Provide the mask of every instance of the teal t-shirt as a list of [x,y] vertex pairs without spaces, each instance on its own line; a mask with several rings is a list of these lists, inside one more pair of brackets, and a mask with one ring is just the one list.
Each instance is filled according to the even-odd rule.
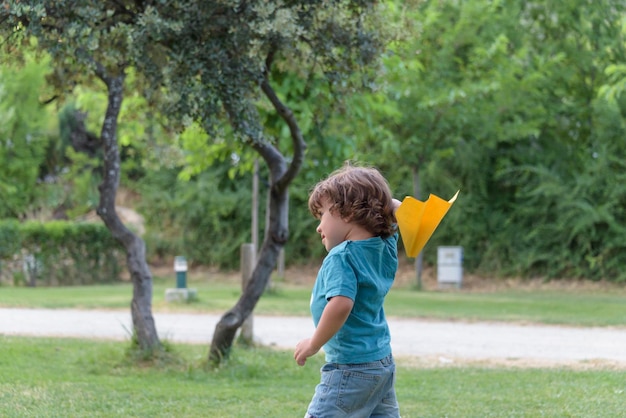
[[391,354],[390,334],[383,307],[384,299],[394,280],[398,265],[397,252],[398,233],[388,238],[374,237],[366,240],[346,241],[332,248],[324,260],[316,278],[311,297],[311,313],[316,327],[329,299],[336,296],[348,297],[354,301],[354,305],[344,325],[323,347],[327,362],[344,364],[363,363],[379,360]]

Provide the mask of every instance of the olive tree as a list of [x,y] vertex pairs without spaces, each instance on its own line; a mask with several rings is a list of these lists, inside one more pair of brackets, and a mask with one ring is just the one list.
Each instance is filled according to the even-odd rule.
[[[231,130],[236,140],[255,151],[266,164],[269,174],[268,225],[251,279],[236,304],[222,316],[215,330],[209,356],[210,362],[217,363],[228,353],[238,329],[253,310],[265,289],[280,252],[288,239],[288,188],[301,169],[305,155],[306,142],[297,116],[276,87],[286,79],[278,74],[296,74],[303,80],[326,80],[330,91],[343,92],[354,72],[374,62],[381,47],[380,36],[376,30],[380,13],[376,5],[366,1],[270,1],[266,2],[222,1],[209,2],[188,0],[155,4],[144,11],[133,36],[134,61],[140,71],[152,80],[152,86],[166,86],[168,112],[178,115],[183,124],[198,122],[206,131],[213,142],[229,141],[226,130]],[[288,129],[289,142],[270,135],[261,122],[260,109],[271,109]],[[305,82],[299,97],[307,97],[308,87]]]
[[121,2],[26,1],[6,3],[0,10],[0,26],[3,38],[19,47],[19,43],[28,41],[30,37],[36,37],[39,47],[47,51],[52,58],[56,69],[49,81],[58,88],[60,98],[78,84],[88,82],[102,82],[107,92],[107,105],[99,136],[103,149],[103,180],[99,187],[100,197],[97,212],[113,236],[126,248],[127,262],[133,284],[133,295],[131,305],[132,320],[137,343],[142,350],[153,351],[161,348],[151,308],[152,298],[152,276],[145,257],[145,245],[144,240],[125,226],[116,212],[115,200],[120,180],[120,157],[117,134],[118,119],[124,94],[125,72],[130,63],[127,53],[129,38],[129,22],[128,9]]

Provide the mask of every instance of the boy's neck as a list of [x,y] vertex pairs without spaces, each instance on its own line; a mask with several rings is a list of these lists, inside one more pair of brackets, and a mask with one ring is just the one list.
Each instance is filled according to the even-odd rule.
[[346,240],[356,241],[368,239],[373,237],[374,235],[369,231],[363,227],[359,225],[353,224],[352,227],[346,236]]

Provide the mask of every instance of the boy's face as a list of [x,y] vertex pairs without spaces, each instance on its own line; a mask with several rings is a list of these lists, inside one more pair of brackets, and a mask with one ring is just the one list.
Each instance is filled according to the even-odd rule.
[[325,199],[320,210],[320,222],[316,230],[321,236],[323,245],[324,245],[327,251],[329,251],[336,246],[346,240],[352,227],[349,222],[341,218],[338,213],[333,213],[330,211],[331,203],[326,199]]

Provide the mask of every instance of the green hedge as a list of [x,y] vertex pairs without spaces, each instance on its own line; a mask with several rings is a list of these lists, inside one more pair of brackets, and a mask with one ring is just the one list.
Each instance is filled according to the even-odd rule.
[[0,282],[22,285],[57,285],[62,286],[91,284],[118,281],[125,257],[125,252],[104,226],[100,224],[57,221],[44,223],[38,222],[20,222],[13,220],[0,220]]

